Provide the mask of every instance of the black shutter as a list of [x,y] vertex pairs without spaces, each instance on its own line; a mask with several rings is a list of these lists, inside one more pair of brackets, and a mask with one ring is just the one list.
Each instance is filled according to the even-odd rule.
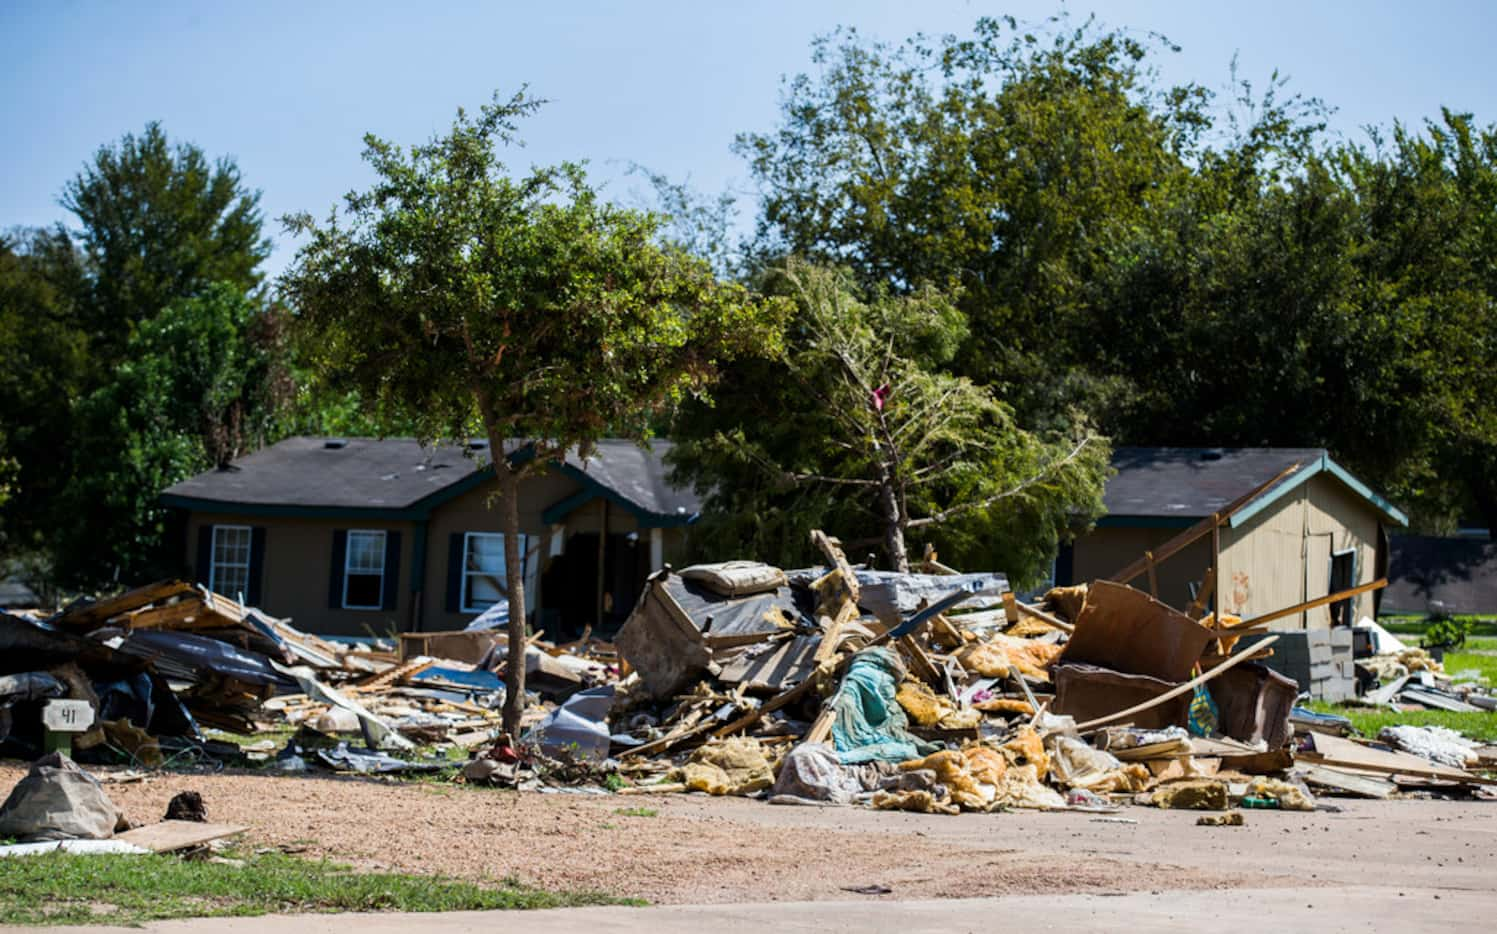
[[384,568],[382,609],[388,611],[397,610],[399,589],[401,532],[392,530],[386,533],[386,546],[384,560]]
[[465,537],[463,533],[452,533],[449,540],[448,562],[447,567],[445,610],[450,613],[459,612],[461,607],[462,571],[464,559],[464,541]]
[[262,599],[262,585],[266,538],[266,528],[253,526],[251,542],[246,601],[249,606],[258,607]]
[[199,527],[199,536],[197,546],[197,557],[194,572],[197,582],[206,587],[210,584],[214,526],[210,524],[206,524]]
[[330,609],[341,609],[343,601],[343,589],[347,542],[347,530],[335,530],[333,534],[333,541],[330,568],[328,605]]

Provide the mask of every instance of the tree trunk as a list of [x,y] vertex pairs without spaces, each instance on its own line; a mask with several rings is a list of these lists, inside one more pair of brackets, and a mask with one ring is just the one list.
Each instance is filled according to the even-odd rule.
[[502,499],[501,505],[508,606],[506,695],[502,712],[502,727],[513,742],[519,742],[521,721],[525,706],[526,658],[526,606],[518,504],[520,472],[511,466],[505,454],[504,437],[498,430],[499,422],[492,398],[480,381],[474,384],[474,393],[489,442],[490,457]]
[[491,438],[490,445],[502,494],[502,519],[509,608],[506,693],[502,714],[503,729],[515,743],[519,741],[521,720],[525,707],[526,653],[527,635],[523,564],[524,556],[520,544],[520,525],[518,505],[519,475],[507,466],[502,451]]
[[901,573],[908,573],[910,569],[905,543],[903,517],[892,479],[880,464],[879,502],[884,524],[884,546],[891,562],[892,569]]

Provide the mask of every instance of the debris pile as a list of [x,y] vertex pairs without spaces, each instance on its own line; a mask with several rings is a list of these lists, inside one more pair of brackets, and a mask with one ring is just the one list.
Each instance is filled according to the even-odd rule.
[[[0,615],[0,736],[6,753],[34,758],[58,739],[39,712],[59,703],[82,705],[70,744],[80,755],[152,768],[179,761],[187,751],[292,772],[316,768],[364,774],[452,771],[454,780],[527,789],[760,796],[778,804],[862,804],[878,809],[947,813],[1023,808],[1111,811],[1124,804],[1193,809],[1314,808],[1317,794],[1386,796],[1403,790],[1485,795],[1493,750],[1435,731],[1396,727],[1370,743],[1348,738],[1349,721],[1296,707],[1302,686],[1269,666],[1280,638],[1266,623],[1305,609],[1306,603],[1248,620],[1207,612],[1212,573],[1190,606],[1179,610],[1128,584],[1161,556],[1107,580],[1051,590],[1033,604],[1016,598],[1003,574],[958,574],[929,551],[916,571],[895,573],[852,566],[835,538],[814,532],[823,567],[786,571],[748,560],[656,571],[613,644],[587,638],[558,646],[533,638],[513,654],[504,634],[491,631],[404,634],[398,644],[352,644],[317,637],[199,587],[171,580],[63,610],[47,620]],[[1435,663],[1403,646],[1370,656],[1393,665],[1374,678],[1368,700],[1453,691]],[[499,730],[508,665],[525,664],[528,691],[520,736]],[[279,735],[243,746],[207,741],[199,727]],[[1464,702],[1486,695],[1462,685]]]

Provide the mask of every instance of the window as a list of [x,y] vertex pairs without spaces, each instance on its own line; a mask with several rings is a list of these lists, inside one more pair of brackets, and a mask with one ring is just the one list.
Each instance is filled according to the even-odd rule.
[[[461,612],[482,612],[501,600],[506,599],[507,583],[503,534],[471,532],[465,534],[461,587]],[[520,548],[522,555],[526,553],[526,536],[520,535]]]
[[379,610],[383,607],[386,543],[386,531],[350,530],[347,534],[344,574],[343,609]]
[[252,535],[251,527],[219,525],[213,527],[212,547],[209,574],[209,590],[235,600],[248,600]]

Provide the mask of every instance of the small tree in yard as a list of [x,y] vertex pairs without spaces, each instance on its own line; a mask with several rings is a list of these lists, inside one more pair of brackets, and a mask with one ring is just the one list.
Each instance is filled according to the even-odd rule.
[[943,292],[923,288],[901,297],[878,291],[864,296],[847,274],[793,260],[768,277],[793,298],[797,310],[780,360],[741,367],[726,377],[719,397],[721,412],[695,407],[680,424],[673,456],[682,478],[694,481],[708,495],[708,536],[749,541],[757,554],[793,561],[804,547],[807,524],[869,536],[848,546],[879,543],[891,568],[909,571],[907,535],[930,540],[937,529],[953,553],[977,561],[997,560],[1015,579],[1033,579],[1053,555],[1056,541],[1099,514],[1110,446],[1077,418],[1071,431],[1045,435],[1021,429],[1010,408],[988,389],[943,369],[968,337],[965,317]]
[[539,106],[522,94],[484,106],[475,118],[460,111],[449,133],[408,150],[367,135],[365,157],[378,177],[370,189],[346,195],[346,213],[319,224],[307,215],[286,218],[288,229],[310,237],[282,281],[315,368],[334,385],[356,390],[385,422],[414,423],[424,440],[467,438],[480,428],[487,438],[502,501],[511,649],[503,726],[516,738],[524,705],[526,616],[517,496],[521,479],[576,448],[584,455],[605,435],[647,440],[653,422],[687,396],[704,394],[722,362],[742,353],[776,353],[785,308],[715,278],[704,262],[658,243],[658,218],[600,202],[579,165],[565,164],[511,177],[499,157],[500,146],[513,142],[515,120]]

